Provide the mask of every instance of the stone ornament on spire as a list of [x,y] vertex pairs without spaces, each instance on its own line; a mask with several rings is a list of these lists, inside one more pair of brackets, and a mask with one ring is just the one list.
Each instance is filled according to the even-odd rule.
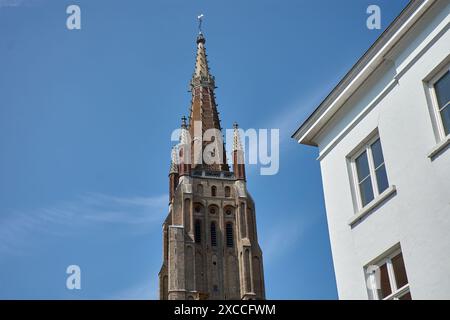
[[191,140],[190,135],[187,124],[187,119],[184,115],[182,118],[180,137],[180,141],[177,150],[177,157],[179,169],[178,170],[180,176],[186,175],[190,175],[191,161]]
[[172,203],[175,192],[178,185],[179,179],[178,157],[178,150],[177,146],[172,147],[171,156],[171,161],[169,173],[169,202]]
[[187,119],[184,115],[181,119],[182,120],[181,124],[180,137],[180,144],[181,146],[190,144],[189,132],[188,130]]
[[243,151],[243,149],[240,137],[239,128],[237,123],[235,122],[233,125],[234,130],[233,135],[233,144],[232,151]]
[[182,119],[181,127],[182,129],[186,129],[187,127],[187,121],[186,123],[187,118],[184,116],[182,116],[181,121]]
[[244,152],[240,137],[240,131],[237,123],[235,122],[233,125],[234,130],[233,134],[233,145],[232,149],[233,161],[233,169],[235,176],[237,180],[246,180],[245,165],[245,161]]
[[171,154],[171,161],[169,175],[172,174],[178,174],[178,151],[176,146],[175,145],[172,149]]

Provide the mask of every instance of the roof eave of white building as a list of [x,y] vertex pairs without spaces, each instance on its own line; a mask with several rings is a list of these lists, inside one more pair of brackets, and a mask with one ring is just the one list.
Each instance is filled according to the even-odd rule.
[[387,54],[411,28],[419,19],[437,0],[412,0],[375,42],[343,78],[324,100],[306,120],[300,126],[292,136],[295,139],[301,144],[315,146],[319,146],[315,138],[319,132],[340,108],[351,96],[370,76],[375,69],[383,63],[384,59]]

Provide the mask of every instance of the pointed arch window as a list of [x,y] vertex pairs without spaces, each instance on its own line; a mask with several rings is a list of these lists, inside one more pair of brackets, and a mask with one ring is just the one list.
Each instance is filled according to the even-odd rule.
[[211,189],[211,196],[215,197],[217,193],[217,189],[216,186],[212,186]]
[[196,220],[195,223],[195,233],[194,238],[195,236],[195,242],[197,243],[201,243],[201,222],[200,220]]
[[226,241],[227,247],[232,248],[234,245],[233,226],[233,224],[231,223],[227,223],[226,226]]
[[216,247],[217,245],[217,239],[216,224],[217,223],[213,222],[211,224],[211,231],[210,229],[211,237],[211,245],[212,247]]

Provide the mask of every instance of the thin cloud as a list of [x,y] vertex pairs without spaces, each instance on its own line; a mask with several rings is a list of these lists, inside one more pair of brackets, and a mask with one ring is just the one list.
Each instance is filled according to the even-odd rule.
[[24,254],[38,241],[40,236],[47,235],[65,237],[87,230],[109,226],[119,226],[121,230],[130,234],[141,234],[147,232],[150,228],[161,224],[167,212],[167,194],[151,197],[141,197],[137,196],[127,197],[121,197],[95,193],[83,195],[72,201],[61,202],[51,206],[25,212],[11,212],[7,215],[0,218],[0,253]]

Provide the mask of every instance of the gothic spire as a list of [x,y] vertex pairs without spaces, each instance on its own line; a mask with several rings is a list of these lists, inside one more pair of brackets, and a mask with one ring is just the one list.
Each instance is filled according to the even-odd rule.
[[[191,80],[190,85],[192,96],[189,120],[189,133],[193,140],[192,149],[194,152],[191,153],[193,167],[205,169],[213,171],[230,171],[226,159],[225,149],[223,143],[217,145],[217,153],[221,153],[221,158],[220,163],[206,164],[201,158],[204,148],[210,141],[204,141],[203,133],[210,129],[214,129],[221,134],[220,140],[223,140],[219,116],[214,92],[215,86],[215,78],[211,74],[209,69],[205,45],[206,41],[205,37],[202,31],[200,30],[196,40],[197,48],[195,67],[193,76]],[[195,153],[194,143],[199,143],[195,141],[202,141],[201,150]],[[200,123],[201,125],[201,130],[198,129]]]

